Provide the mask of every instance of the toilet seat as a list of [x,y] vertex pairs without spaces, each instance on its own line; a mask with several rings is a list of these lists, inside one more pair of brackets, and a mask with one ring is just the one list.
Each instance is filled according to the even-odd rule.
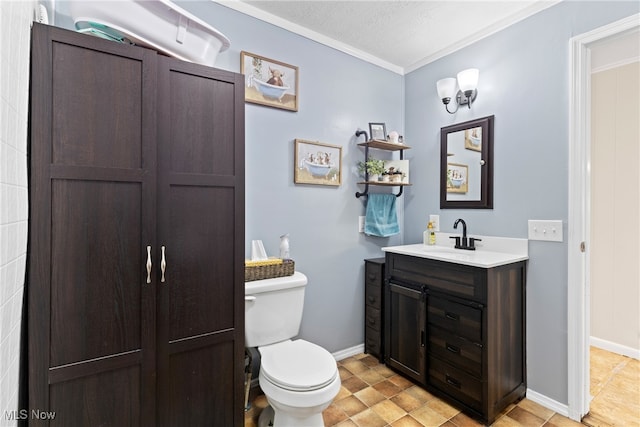
[[268,381],[281,388],[292,391],[311,391],[320,389],[327,386],[333,382],[338,374],[336,361],[327,350],[315,344],[302,340],[287,341],[259,348],[261,356],[261,372]]

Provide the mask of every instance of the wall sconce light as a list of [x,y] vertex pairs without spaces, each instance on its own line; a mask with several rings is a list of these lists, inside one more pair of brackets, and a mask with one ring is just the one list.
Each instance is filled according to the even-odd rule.
[[[472,102],[477,98],[477,86],[479,74],[479,70],[474,68],[461,71],[457,75],[457,79],[453,78],[447,78],[437,81],[437,91],[440,98],[445,106],[446,111],[453,115],[457,111],[460,105],[467,105],[470,109]],[[449,111],[448,105],[455,94],[456,104],[455,111]],[[459,90],[455,93],[458,86]]]

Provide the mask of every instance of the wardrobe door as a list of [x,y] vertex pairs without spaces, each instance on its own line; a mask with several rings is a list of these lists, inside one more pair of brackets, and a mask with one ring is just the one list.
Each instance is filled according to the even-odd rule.
[[[147,426],[155,424],[155,279],[148,283],[145,269],[146,247],[155,239],[155,106],[154,99],[156,55],[149,50],[129,47],[60,29],[34,24],[32,40],[30,144],[30,205],[28,291],[29,363],[29,419],[34,425],[69,426]],[[45,422],[33,417],[31,410],[55,413],[55,418]]]
[[158,426],[243,426],[244,318],[244,87],[242,75],[161,57],[159,61],[158,114],[159,185],[158,190],[158,244],[164,247],[166,267],[159,289],[158,334]]

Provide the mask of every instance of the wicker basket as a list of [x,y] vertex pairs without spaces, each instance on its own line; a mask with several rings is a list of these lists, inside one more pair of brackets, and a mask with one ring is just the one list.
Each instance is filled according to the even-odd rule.
[[293,260],[289,259],[284,259],[283,263],[279,264],[256,266],[249,266],[245,265],[245,282],[293,275],[295,264]]

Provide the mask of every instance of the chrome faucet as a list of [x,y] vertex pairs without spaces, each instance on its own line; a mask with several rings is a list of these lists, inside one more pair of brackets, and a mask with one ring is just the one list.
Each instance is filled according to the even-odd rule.
[[466,223],[463,219],[459,218],[454,223],[453,228],[457,230],[458,224],[462,223],[463,230],[462,237],[458,236],[449,237],[455,239],[455,248],[457,249],[472,250],[476,250],[475,243],[477,241],[481,241],[481,239],[475,238],[467,238],[467,227]]

